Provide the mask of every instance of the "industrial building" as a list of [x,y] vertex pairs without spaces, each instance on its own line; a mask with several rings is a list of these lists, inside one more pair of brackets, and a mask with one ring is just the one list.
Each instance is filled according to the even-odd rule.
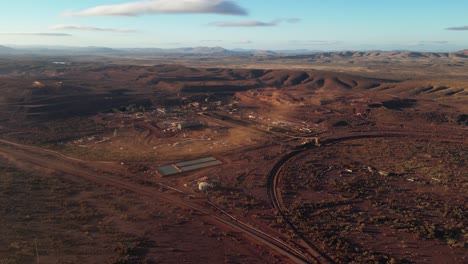
[[159,167],[158,172],[163,176],[167,176],[183,172],[191,171],[199,169],[208,168],[208,167],[217,166],[222,164],[222,162],[213,157],[208,157],[206,158],[201,158],[199,159],[180,162]]
[[213,188],[213,185],[207,182],[203,181],[198,183],[198,187],[200,191],[207,191],[212,188]]
[[184,121],[186,122],[182,122],[174,123],[173,126],[175,126],[180,130],[189,130],[199,129],[203,127],[204,126],[203,123],[202,123],[198,121]]

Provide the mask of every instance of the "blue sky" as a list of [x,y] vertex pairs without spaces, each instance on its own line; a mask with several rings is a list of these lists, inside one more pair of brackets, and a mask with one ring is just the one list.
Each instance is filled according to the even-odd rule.
[[402,49],[417,50],[450,51],[468,48],[468,1],[464,0],[326,0],[124,0],[17,0],[0,2],[0,45],[44,45],[130,47],[151,47],[170,48],[194,46],[222,46],[226,48],[263,49],[356,50],[371,50],[376,49],[391,50]]

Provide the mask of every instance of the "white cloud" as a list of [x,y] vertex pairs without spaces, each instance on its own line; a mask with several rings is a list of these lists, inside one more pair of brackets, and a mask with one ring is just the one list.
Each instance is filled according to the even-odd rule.
[[51,28],[51,29],[56,30],[79,30],[88,31],[107,32],[126,33],[135,33],[139,31],[135,30],[126,29],[112,28],[102,28],[89,26],[79,25],[56,25],[52,27]]
[[243,40],[239,42],[235,42],[235,44],[250,44],[255,43],[253,41],[249,40]]
[[438,45],[442,45],[449,44],[449,42],[447,41],[423,41],[423,43],[430,44]]
[[229,22],[223,21],[210,23],[209,25],[213,26],[222,27],[268,27],[277,26],[281,23],[283,22],[292,23],[297,23],[302,20],[295,18],[290,18],[288,19],[279,19],[273,20],[269,22],[255,21],[257,20],[243,21]]
[[296,23],[301,22],[301,19],[297,18],[290,18],[285,20],[289,23]]
[[251,21],[240,21],[238,22],[216,22],[210,23],[210,25],[220,27],[264,27],[275,26],[278,24],[275,22],[271,22]]
[[290,44],[301,45],[339,45],[343,44],[343,41],[338,41],[320,40],[292,40],[291,39]]
[[224,0],[141,0],[122,4],[110,5],[106,5],[98,6],[81,11],[75,12],[69,12],[63,13],[63,16],[72,17],[97,16],[137,16],[147,14],[174,14],[193,13],[197,14],[204,13],[231,15],[247,15],[247,11],[232,1]]
[[447,41],[441,40],[443,41],[426,41],[408,42],[399,43],[396,45],[409,46],[444,46],[450,43]]
[[41,36],[60,37],[66,37],[71,36],[73,35],[62,33],[50,33],[32,32],[0,32],[0,35],[6,35],[25,36]]

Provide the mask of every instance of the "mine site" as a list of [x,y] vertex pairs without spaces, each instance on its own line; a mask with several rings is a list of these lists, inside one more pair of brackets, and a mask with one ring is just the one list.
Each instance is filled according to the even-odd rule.
[[[43,18],[47,23],[64,22],[38,31],[0,32],[0,264],[38,263],[235,263],[404,264],[413,263],[468,264],[467,204],[468,190],[468,50],[459,35],[466,27],[431,28],[431,34],[448,40],[443,41],[413,32],[421,41],[391,46],[392,41],[414,26],[401,10],[397,12],[406,24],[386,14],[372,22],[379,26],[396,23],[381,36],[385,43],[366,41],[357,46],[328,37],[338,33],[347,36],[347,22],[364,39],[371,26],[362,26],[358,20],[339,20],[330,10],[339,10],[336,3],[292,4],[286,8],[276,0],[265,6],[240,0],[201,0],[95,1],[102,5],[93,7],[80,3],[56,3],[50,5]],[[301,13],[305,7],[329,14],[335,19],[319,39],[302,39],[318,22]],[[429,0],[430,4],[415,7],[448,22],[464,13],[445,3]],[[398,0],[391,4],[361,4],[350,8],[354,19],[378,10],[404,5]],[[283,43],[264,32],[272,32],[298,35]],[[23,8],[14,3],[0,6],[12,14]],[[260,15],[261,10],[279,19],[248,20]],[[127,27],[111,27],[104,22],[113,22]],[[154,29],[155,24],[162,24],[172,29]],[[96,16],[87,26],[81,19]],[[256,33],[246,38],[238,30]],[[420,14],[420,20],[434,27]],[[45,18],[53,13],[55,21]]]

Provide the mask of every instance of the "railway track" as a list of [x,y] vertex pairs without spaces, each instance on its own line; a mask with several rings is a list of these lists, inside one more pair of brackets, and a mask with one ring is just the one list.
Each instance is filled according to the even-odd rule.
[[[308,255],[319,263],[336,263],[332,258],[323,252],[300,232],[289,219],[283,205],[281,196],[278,187],[281,173],[286,164],[290,162],[300,154],[315,148],[318,147],[313,143],[308,143],[297,149],[282,157],[275,165],[268,176],[267,191],[273,206],[284,222],[288,227],[308,248]],[[333,144],[349,140],[364,138],[400,137],[403,136],[407,136],[407,134],[394,134],[386,133],[384,134],[376,132],[377,133],[367,134],[357,133],[339,137],[332,137],[321,140],[319,144],[326,145]]]
[[[285,165],[295,157],[300,154],[309,149],[309,147],[304,147],[304,148],[292,152],[283,157],[274,167],[271,171],[268,178],[267,191],[271,202],[273,206],[277,212],[281,217],[283,221],[294,234],[308,247],[307,254],[312,258],[318,263],[335,263],[332,259],[322,252],[301,233],[293,224],[289,219],[286,213],[282,207],[281,197],[278,193],[278,183],[280,179],[280,174]],[[313,145],[309,146],[313,148]]]
[[223,211],[223,215],[228,217],[227,219],[213,213],[199,205],[159,193],[150,188],[131,183],[112,177],[99,175],[85,164],[75,159],[68,159],[62,154],[39,148],[19,144],[3,140],[0,140],[0,151],[21,161],[25,162],[46,168],[61,171],[70,175],[87,179],[99,183],[113,186],[142,194],[151,196],[179,207],[190,209],[200,213],[231,229],[242,233],[251,239],[270,248],[277,253],[287,258],[293,263],[311,263],[315,262],[298,250],[286,243],[260,230],[242,222]]
[[[306,248],[305,252],[285,242],[239,220],[235,217],[229,214],[214,204],[208,203],[222,215],[215,214],[199,204],[193,203],[154,191],[154,189],[125,181],[114,177],[106,176],[97,173],[95,168],[90,167],[90,162],[69,157],[58,152],[31,146],[24,145],[3,140],[0,140],[0,151],[20,160],[43,167],[61,171],[73,176],[85,178],[100,183],[114,186],[143,194],[152,196],[158,199],[175,205],[181,207],[190,209],[198,212],[233,230],[239,231],[251,239],[268,247],[279,254],[287,258],[294,263],[335,263],[331,258],[322,252],[299,232],[289,220],[283,206],[278,186],[281,172],[286,164],[305,151],[316,148],[315,144],[309,143],[294,151],[285,156],[275,164],[274,168],[270,172],[268,179],[268,191],[272,204],[287,225],[300,239],[303,243],[301,247]],[[320,142],[323,145],[328,145],[349,140],[364,138],[403,137],[411,136],[408,132],[394,133],[381,133],[375,131],[368,134],[358,132],[346,135],[338,135],[330,136]],[[466,143],[464,139],[439,139],[441,140]],[[420,134],[416,135],[413,132],[412,136],[421,136]],[[425,134],[433,139],[431,135]]]
[[[295,235],[301,239],[303,243],[307,245],[309,249],[308,254],[320,263],[336,263],[328,256],[322,252],[297,229],[289,219],[283,205],[281,196],[279,192],[279,188],[280,176],[285,166],[299,156],[299,155],[318,147],[312,143],[308,143],[284,156],[278,161],[270,172],[268,179],[267,190],[271,202],[278,214],[282,217],[283,221]],[[362,132],[357,132],[346,135],[339,136],[337,135],[323,139],[320,143],[323,145],[329,145],[356,139],[371,138],[405,137],[412,136],[419,137],[424,136],[429,137],[433,140],[438,140],[448,142],[453,142],[465,144],[468,142],[463,138],[435,138],[433,134],[425,131],[420,133],[393,130],[389,133],[384,133],[376,131],[366,131],[370,134],[366,134]]]
[[305,256],[303,252],[301,252],[280,239],[273,237],[262,231],[256,228],[244,223],[240,221],[236,218],[225,211],[221,208],[209,201],[206,202],[225,215],[231,220],[246,228],[247,229],[257,233],[262,236],[273,240],[277,243],[288,249],[291,253],[292,252],[303,259],[304,263],[308,263],[309,262],[307,256]]

